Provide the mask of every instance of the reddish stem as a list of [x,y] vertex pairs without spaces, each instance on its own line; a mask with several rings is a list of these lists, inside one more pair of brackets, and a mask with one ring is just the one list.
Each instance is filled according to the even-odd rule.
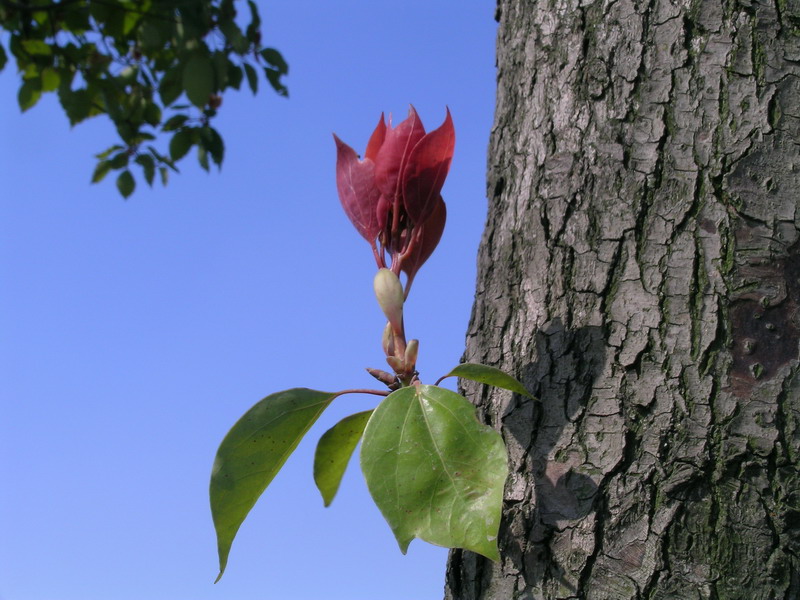
[[344,390],[337,393],[337,397],[346,394],[350,394],[359,393],[375,395],[382,396],[387,396],[391,393],[387,391],[376,390],[370,389],[347,389],[349,390]]

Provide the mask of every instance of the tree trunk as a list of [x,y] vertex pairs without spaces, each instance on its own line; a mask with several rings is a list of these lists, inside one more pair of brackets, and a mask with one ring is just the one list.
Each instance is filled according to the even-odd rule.
[[800,384],[798,352],[800,329],[800,4],[797,0],[603,0],[499,0],[498,95],[489,155],[489,216],[480,250],[477,294],[467,341],[466,359],[500,367],[519,376],[539,401],[463,383],[488,423],[502,429],[510,457],[499,565],[463,550],[450,553],[446,598],[457,600],[531,598],[800,599]]

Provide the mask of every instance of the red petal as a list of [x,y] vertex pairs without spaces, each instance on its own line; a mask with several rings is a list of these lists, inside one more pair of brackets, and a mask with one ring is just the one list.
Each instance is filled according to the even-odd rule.
[[336,178],[339,197],[344,210],[348,217],[361,235],[370,243],[374,241],[381,228],[378,221],[377,210],[377,205],[380,194],[374,180],[374,163],[370,160],[360,161],[353,149],[334,135],[337,148]]
[[402,187],[403,199],[406,211],[414,223],[424,223],[435,207],[449,169],[454,150],[455,134],[451,116],[448,108],[445,120],[441,126],[423,137],[410,153],[402,175]]
[[417,247],[413,255],[408,257],[403,263],[402,269],[411,279],[432,254],[440,240],[445,226],[446,218],[446,206],[441,196],[439,196],[429,217],[421,227],[421,232],[416,241]]
[[411,151],[425,135],[425,130],[412,105],[409,111],[409,116],[395,128],[390,127],[386,130],[384,140],[375,158],[375,178],[377,186],[387,198],[394,199],[401,191],[399,185],[400,176]]
[[378,124],[372,134],[368,143],[365,154],[365,158],[374,161],[377,154],[384,141],[386,132],[386,126],[383,113],[382,113]]

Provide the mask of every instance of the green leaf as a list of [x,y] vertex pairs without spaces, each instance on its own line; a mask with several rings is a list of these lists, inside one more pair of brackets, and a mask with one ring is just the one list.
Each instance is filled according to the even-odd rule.
[[35,55],[48,56],[52,54],[52,47],[44,41],[39,39],[25,39],[20,42],[23,48],[29,55]]
[[188,115],[180,114],[171,117],[163,124],[162,129],[164,131],[173,131],[178,129],[189,119]]
[[133,192],[135,188],[135,181],[130,171],[126,169],[118,176],[116,184],[120,193],[124,198],[128,198]]
[[278,95],[288,97],[288,89],[280,80],[282,74],[275,69],[269,68],[265,68],[264,70],[266,78]]
[[74,125],[90,116],[92,109],[92,99],[86,89],[79,89],[74,91],[61,89],[59,91],[59,99],[70,121],[70,125]]
[[129,10],[125,12],[123,23],[123,35],[126,36],[133,30],[141,19],[143,15],[137,11]]
[[497,540],[507,468],[506,451],[500,434],[477,421],[474,406],[455,392],[434,386],[420,385],[402,388],[390,394],[375,410],[364,432],[361,451],[361,464],[370,493],[391,527],[403,554],[414,537],[445,547],[466,549],[498,561]]
[[330,505],[337,492],[348,463],[360,439],[373,411],[369,410],[351,415],[343,419],[323,434],[318,443],[314,460],[314,480],[323,498],[325,507]]
[[116,169],[120,169],[128,165],[130,156],[126,149],[120,152],[115,155],[109,160],[109,164],[111,168]]
[[57,70],[51,67],[45,67],[41,73],[41,87],[43,92],[50,92],[55,90],[59,87],[60,81],[60,76]]
[[181,71],[178,65],[166,71],[159,84],[159,93],[164,107],[167,107],[180,97],[183,91],[181,79]]
[[102,160],[97,163],[91,181],[93,183],[97,183],[102,181],[111,168],[110,161]]
[[35,105],[41,97],[41,81],[32,79],[24,81],[19,90],[18,95],[18,101],[21,111],[26,111]]
[[243,77],[243,73],[242,69],[233,62],[229,61],[228,64],[228,69],[227,78],[229,87],[233,87],[234,89],[239,90]]
[[199,165],[208,173],[210,167],[209,163],[208,152],[204,146],[198,145],[197,151]]
[[533,397],[518,380],[499,369],[490,366],[474,363],[464,363],[457,366],[441,379],[454,376],[505,389],[533,399]]
[[266,62],[271,65],[281,74],[288,74],[288,65],[279,51],[273,48],[265,48],[260,53]]
[[178,131],[171,139],[169,145],[170,156],[173,161],[177,161],[187,154],[193,144],[194,134],[194,130],[190,128],[185,128]]
[[144,121],[150,125],[156,127],[161,121],[162,115],[160,107],[156,103],[152,102],[146,102],[144,110]]
[[208,127],[201,128],[201,138],[203,147],[210,155],[215,164],[219,167],[223,161],[224,153],[224,143],[219,133],[214,128]]
[[258,78],[257,73],[255,69],[252,65],[245,63],[244,67],[248,83],[253,94],[256,94],[258,89]]
[[3,46],[0,43],[0,71],[2,71],[5,66],[7,62],[7,58],[8,58],[5,50]]
[[168,182],[169,174],[168,169],[165,167],[159,167],[159,172],[162,184],[162,185],[166,186]]
[[210,486],[210,497],[212,513],[217,536],[220,567],[217,582],[224,572],[233,540],[241,524],[256,502],[317,418],[338,394],[318,391],[302,388],[295,388],[270,395],[259,402],[244,414],[224,438],[217,452],[212,471]]
[[256,30],[260,27],[261,21],[257,6],[252,0],[248,0],[248,4],[251,14],[251,24]]
[[228,19],[219,21],[219,29],[224,35],[226,37],[227,43],[231,45],[236,53],[242,55],[248,51],[249,44],[238,25],[231,19]]
[[219,89],[224,90],[227,85],[228,71],[228,61],[227,54],[222,51],[217,51],[212,54],[212,61],[214,66],[216,79]]
[[150,187],[153,183],[155,172],[155,163],[153,157],[148,154],[139,154],[135,160],[136,163],[142,166],[146,181]]
[[96,155],[95,154],[96,158],[103,160],[108,158],[115,151],[124,149],[124,146],[116,144],[106,150]]
[[171,22],[162,18],[146,18],[143,22],[140,31],[140,38],[142,45],[145,50],[160,50],[168,43],[171,35],[173,26]]
[[184,66],[182,79],[183,87],[189,99],[195,106],[202,107],[208,103],[209,99],[215,88],[215,76],[214,65],[211,59],[208,55],[199,52],[193,54]]

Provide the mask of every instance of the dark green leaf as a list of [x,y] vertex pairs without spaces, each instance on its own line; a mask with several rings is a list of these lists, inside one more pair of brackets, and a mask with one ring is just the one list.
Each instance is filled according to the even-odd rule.
[[74,33],[82,33],[90,28],[89,13],[88,7],[77,4],[72,4],[69,10],[65,11],[63,18],[63,23],[67,29]]
[[533,397],[519,381],[497,368],[475,363],[464,363],[457,366],[441,379],[454,376],[509,390],[532,399]]
[[189,119],[188,115],[179,114],[171,117],[166,121],[162,127],[162,130],[166,132],[173,131],[178,129]]
[[155,163],[153,157],[147,154],[140,154],[136,157],[135,162],[143,167],[146,182],[151,186],[153,182],[155,173]]
[[257,6],[252,0],[248,0],[248,4],[251,14],[251,24],[256,30],[260,27],[261,21]]
[[182,81],[184,89],[189,99],[195,106],[202,107],[207,104],[211,95],[215,89],[215,75],[213,62],[207,54],[197,52],[192,55],[184,66]]
[[336,495],[348,463],[361,437],[373,410],[369,410],[351,415],[341,420],[333,427],[323,434],[318,443],[314,460],[314,480],[323,498],[324,506],[329,506]]
[[5,50],[1,43],[0,46],[0,71],[2,71],[6,64],[8,58]]
[[215,51],[212,56],[212,60],[215,71],[215,76],[217,84],[217,88],[222,90],[227,86],[228,72],[228,59],[226,53],[222,51]]
[[282,96],[288,97],[288,88],[280,81],[281,73],[274,69],[268,68],[264,69],[266,77],[270,84],[277,93]]
[[88,117],[92,110],[92,100],[87,90],[83,89],[73,91],[65,90],[63,87],[59,89],[59,99],[70,121],[70,125],[74,125]]
[[162,185],[166,186],[168,182],[168,171],[166,167],[159,167],[159,172],[162,184]]
[[218,580],[224,572],[232,542],[241,524],[253,506],[309,429],[337,394],[301,388],[295,388],[270,395],[248,410],[228,433],[218,449],[211,476],[210,495],[212,514],[217,535],[220,569]]
[[249,43],[236,23],[231,19],[220,21],[219,26],[220,31],[224,34],[228,42],[233,48],[236,53],[242,55],[248,52]]
[[243,72],[241,68],[234,63],[229,61],[228,64],[228,71],[227,78],[229,87],[233,87],[235,89],[239,91],[243,77]]
[[114,169],[119,169],[127,166],[129,161],[130,154],[126,150],[116,154],[116,155],[109,160],[110,167]]
[[209,163],[208,152],[204,146],[198,144],[198,161],[200,166],[208,173],[210,167]]
[[446,547],[466,549],[498,561],[497,537],[501,513],[504,483],[507,476],[506,451],[500,434],[476,420],[474,406],[455,392],[434,386],[420,385],[402,388],[389,395],[375,410],[364,432],[361,451],[361,464],[371,495],[391,527],[403,553],[415,537]]
[[181,80],[181,71],[179,65],[166,71],[159,85],[159,93],[164,107],[167,107],[180,97],[183,91],[183,86]]
[[91,181],[93,183],[97,183],[102,181],[111,168],[110,161],[102,160],[96,165]]
[[258,89],[258,77],[257,73],[255,69],[252,65],[245,63],[244,66],[245,71],[249,86],[253,93],[256,94]]
[[126,169],[118,176],[116,184],[120,193],[124,198],[128,198],[133,192],[135,188],[135,181],[130,171]]
[[178,173],[178,170],[171,159],[159,153],[154,146],[148,146],[148,150],[157,161],[167,166],[174,171]]
[[207,150],[215,164],[220,167],[224,156],[224,144],[222,139],[218,132],[214,128],[208,127],[204,127],[201,131],[201,138],[203,143],[203,147]]
[[265,48],[260,53],[266,62],[271,65],[281,74],[288,74],[288,65],[279,51],[273,48]]
[[172,138],[169,145],[170,156],[173,161],[177,161],[187,154],[193,144],[194,132],[192,128],[186,128],[178,131]]
[[158,50],[163,48],[168,42],[172,33],[173,26],[170,21],[162,18],[148,18],[144,20],[140,29],[140,40],[145,50]]
[[145,122],[155,127],[161,122],[162,113],[160,107],[156,103],[152,102],[147,102],[145,105],[143,117]]
[[26,111],[35,105],[41,97],[41,81],[32,79],[24,81],[19,90],[18,95],[18,101],[20,108],[23,112]]

